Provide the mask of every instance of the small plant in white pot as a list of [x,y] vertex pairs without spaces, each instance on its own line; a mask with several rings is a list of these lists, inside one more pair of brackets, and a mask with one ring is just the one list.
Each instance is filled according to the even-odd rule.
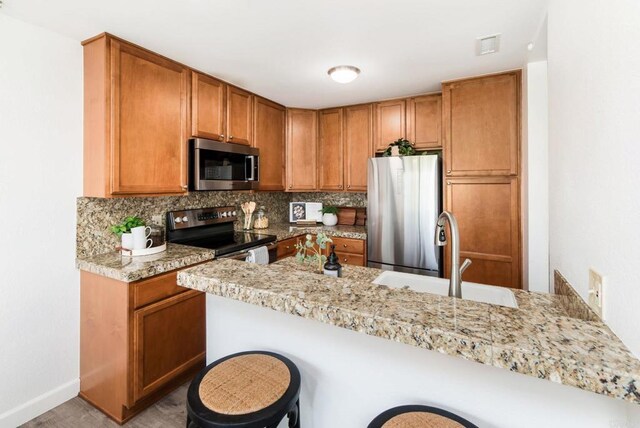
[[111,226],[110,231],[121,238],[121,247],[125,249],[133,249],[133,236],[130,229],[141,226],[145,226],[144,220],[139,217],[135,216],[126,217],[120,224]]
[[338,219],[337,215],[338,211],[338,208],[334,206],[326,206],[321,209],[322,215],[322,221],[324,225],[329,226],[333,226],[338,223]]

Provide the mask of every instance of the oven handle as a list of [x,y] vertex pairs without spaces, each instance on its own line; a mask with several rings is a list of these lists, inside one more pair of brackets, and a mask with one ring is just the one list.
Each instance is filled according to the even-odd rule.
[[[242,250],[238,252],[228,254],[220,256],[219,258],[225,258],[237,260],[242,260],[246,259],[248,252],[251,248],[243,250]],[[273,242],[266,245],[268,251],[272,251],[277,249],[277,242]],[[253,247],[256,248],[258,247]]]

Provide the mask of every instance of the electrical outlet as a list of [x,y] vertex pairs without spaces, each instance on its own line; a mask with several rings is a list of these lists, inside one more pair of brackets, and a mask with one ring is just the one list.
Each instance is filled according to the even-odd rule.
[[153,224],[160,225],[163,223],[163,217],[160,215],[154,215],[153,214],[152,219]]
[[604,277],[593,269],[589,269],[589,291],[588,304],[604,321]]

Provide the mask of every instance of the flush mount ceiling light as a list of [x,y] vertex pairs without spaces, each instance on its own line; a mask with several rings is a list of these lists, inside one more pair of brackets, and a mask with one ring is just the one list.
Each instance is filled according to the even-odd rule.
[[350,82],[357,78],[360,72],[360,69],[356,67],[347,65],[340,65],[332,68],[328,70],[328,75],[336,82],[345,84]]

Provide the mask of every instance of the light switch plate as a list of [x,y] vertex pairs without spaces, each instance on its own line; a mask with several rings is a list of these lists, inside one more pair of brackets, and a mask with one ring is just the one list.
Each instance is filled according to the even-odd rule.
[[604,294],[605,288],[604,277],[593,269],[589,269],[589,292],[588,303],[591,308],[604,320]]

